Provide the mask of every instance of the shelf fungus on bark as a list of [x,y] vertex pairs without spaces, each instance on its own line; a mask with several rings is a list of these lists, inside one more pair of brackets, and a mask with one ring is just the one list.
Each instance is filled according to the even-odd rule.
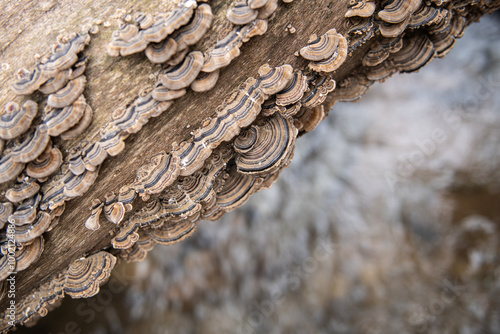
[[292,79],[294,75],[292,66],[287,64],[274,68],[270,67],[269,64],[264,64],[259,68],[258,72],[261,80],[260,87],[264,94],[269,95],[273,95],[285,89]]
[[90,215],[87,219],[85,223],[85,227],[90,230],[92,231],[96,231],[100,228],[99,219],[101,213],[103,209],[104,204],[98,199],[94,199],[92,202],[91,210],[91,214]]
[[204,60],[203,54],[198,51],[193,51],[184,58],[183,62],[178,65],[171,67],[166,68],[160,75],[160,79],[162,84],[168,89],[173,90],[177,90],[182,89],[187,87],[194,81],[201,70],[203,66]]
[[22,245],[21,249],[17,250],[15,255],[16,261],[16,271],[18,272],[26,269],[33,263],[38,260],[42,253],[44,248],[44,240],[42,236],[35,238],[30,242],[32,243]]
[[293,120],[284,117],[277,113],[265,119],[262,125],[253,126],[234,141],[234,148],[237,153],[235,159],[238,172],[246,174],[266,175],[272,173],[281,168],[284,164],[288,164],[293,152],[296,137],[298,132],[293,124]]
[[346,12],[345,17],[348,17],[347,18],[356,16],[363,17],[368,17],[372,16],[375,10],[376,6],[376,5],[374,1],[366,0],[350,0],[349,4],[350,6],[349,10]]
[[219,77],[220,70],[218,69],[212,72],[200,72],[196,79],[191,83],[190,87],[193,91],[198,92],[205,92],[211,90],[216,84]]
[[308,88],[307,80],[307,76],[303,75],[302,71],[298,69],[294,74],[292,79],[285,88],[276,94],[276,104],[280,106],[285,106],[293,104],[300,101]]
[[22,243],[30,241],[40,236],[49,228],[51,221],[50,215],[46,212],[40,211],[37,215],[35,220],[31,224],[27,224],[21,225],[16,227],[15,232],[15,236],[16,242]]
[[18,95],[28,95],[34,92],[50,79],[54,78],[58,75],[59,71],[63,71],[68,69],[78,61],[78,55],[90,42],[90,35],[87,33],[78,34],[74,33],[67,36],[62,36],[57,44],[52,47],[52,55],[46,59],[42,59],[40,63],[36,65],[33,71],[29,71],[25,69],[19,70],[17,74],[18,81],[12,87],[13,91]]
[[12,156],[12,152],[5,153],[0,159],[0,182],[3,183],[14,179],[21,173],[25,166],[25,164],[18,162],[13,161]]
[[247,0],[236,0],[233,7],[230,8],[227,13],[227,19],[232,23],[236,25],[244,25],[249,23],[257,18],[259,12],[257,10],[253,9],[248,5]]
[[[153,23],[144,21],[145,24],[139,26],[132,24],[124,24],[116,31],[112,34],[112,40],[107,47],[107,51],[110,56],[125,56],[144,51],[150,43],[159,43],[165,39],[169,35],[182,26],[189,22],[197,5],[196,0],[183,0],[172,10],[166,13],[160,13],[156,15]],[[140,28],[145,27],[144,30]]]
[[11,102],[7,103],[3,112],[0,117],[0,138],[6,140],[16,138],[28,130],[37,113],[37,105],[34,101],[28,100],[21,107],[15,102]]
[[70,265],[66,271],[66,276],[64,284],[64,292],[73,298],[87,298],[93,296],[99,292],[99,286],[107,281],[116,262],[116,257],[106,252],[102,251],[87,257],[76,260]]
[[87,104],[84,97],[81,93],[74,102],[64,107],[60,108],[45,107],[45,113],[42,119],[44,123],[48,126],[48,134],[53,137],[58,136],[65,132],[69,130],[74,126],[81,120],[84,115],[87,108]]
[[21,137],[19,143],[12,148],[12,161],[20,163],[27,163],[35,159],[42,154],[50,140],[48,132],[48,126],[42,123],[35,128],[31,130],[26,134]]
[[339,41],[339,36],[336,31],[336,29],[330,29],[324,34],[319,37],[313,35],[309,38],[308,45],[300,49],[300,55],[304,58],[308,60],[315,61],[319,61],[324,60],[332,56],[337,49]]
[[62,154],[59,149],[51,147],[52,146],[48,145],[45,151],[38,157],[32,161],[27,164],[26,170],[26,174],[31,177],[35,178],[39,180],[43,180],[49,176],[53,174],[58,170],[62,163]]
[[345,61],[347,59],[348,49],[348,43],[346,38],[340,34],[337,34],[338,38],[338,43],[332,55],[331,56],[320,61],[314,61],[309,63],[309,68],[314,71],[319,72],[323,72],[328,73],[336,71]]
[[75,102],[78,97],[81,96],[85,88],[86,82],[86,76],[82,75],[68,82],[65,87],[55,93],[49,95],[47,101],[47,105],[54,108],[63,108],[70,105]]
[[10,202],[14,203],[18,203],[28,198],[33,196],[38,193],[40,189],[39,185],[34,178],[27,177],[22,180],[11,188],[6,191],[5,196]]
[[0,204],[0,228],[3,228],[4,224],[8,221],[8,217],[12,214],[14,208],[11,202],[4,202]]

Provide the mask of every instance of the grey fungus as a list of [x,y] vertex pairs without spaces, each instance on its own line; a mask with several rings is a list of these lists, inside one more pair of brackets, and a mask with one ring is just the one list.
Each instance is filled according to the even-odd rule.
[[151,62],[156,63],[164,63],[168,61],[177,51],[177,45],[176,41],[172,38],[169,37],[158,43],[153,43],[148,46],[145,51],[146,56]]
[[46,95],[54,93],[63,88],[70,79],[71,73],[72,75],[72,71],[71,69],[67,69],[65,70],[59,71],[54,77],[48,80],[41,86],[40,85],[39,91]]
[[39,157],[28,163],[26,170],[26,174],[31,177],[41,180],[55,173],[59,168],[62,163],[62,154],[59,149],[48,146],[45,152],[42,153]]
[[53,137],[58,136],[67,131],[77,124],[83,116],[87,108],[86,100],[83,95],[80,95],[73,103],[62,108],[54,108],[48,107],[45,109],[45,113],[42,119],[48,128],[48,134]]
[[27,163],[31,161],[40,156],[47,146],[49,142],[50,138],[47,125],[42,123],[21,137],[19,143],[15,145],[12,149],[12,161],[20,163]]
[[19,227],[20,226],[33,223],[37,215],[37,208],[41,198],[40,194],[36,194],[31,197],[24,200],[15,210],[8,218],[9,222]]
[[376,6],[374,1],[368,0],[351,0],[350,3],[350,7],[348,11],[346,12],[345,17],[349,18],[350,17],[358,16],[361,17],[368,17],[372,16],[375,10]]
[[300,55],[304,58],[313,61],[317,61],[324,60],[332,56],[337,49],[339,41],[339,36],[337,33],[336,29],[330,29],[324,34],[319,37],[315,35],[311,36],[309,40],[308,45],[300,49]]
[[187,55],[182,63],[176,66],[168,68],[161,72],[160,79],[163,85],[167,88],[173,90],[177,90],[185,88],[189,86],[196,78],[198,74],[201,70],[203,66],[204,60],[203,54],[198,51],[193,51]]
[[107,281],[116,263],[116,258],[112,255],[104,251],[101,251],[85,258],[78,259],[71,264],[66,271],[66,276],[64,284],[64,292],[73,298],[87,298],[93,296],[99,292],[99,286]]
[[301,70],[299,70],[294,73],[292,80],[289,83],[283,90],[276,94],[276,104],[280,106],[284,106],[293,104],[300,101],[308,88],[307,80],[307,76],[303,75]]
[[243,25],[247,24],[256,19],[258,15],[258,11],[253,9],[248,5],[246,0],[236,0],[233,7],[230,8],[227,13],[227,19],[232,23],[236,25]]
[[343,64],[347,58],[348,50],[348,43],[345,37],[338,33],[338,44],[335,50],[331,56],[324,60],[309,63],[309,68],[314,71],[319,72],[323,72],[328,73],[333,72],[339,68]]
[[33,196],[38,193],[40,189],[39,185],[34,178],[27,177],[20,183],[16,184],[11,188],[6,191],[5,196],[10,202],[14,203],[18,203],[28,198]]
[[205,92],[211,90],[216,84],[219,77],[220,70],[218,69],[212,72],[200,72],[195,80],[191,83],[190,87],[193,91],[198,92]]
[[82,75],[68,82],[67,85],[55,93],[49,95],[47,101],[47,105],[56,108],[63,108],[70,105],[75,102],[77,98],[81,96],[85,88],[86,82],[86,77]]
[[14,208],[11,202],[2,202],[4,203],[0,203],[0,228],[3,228],[3,225],[8,221],[8,217],[11,215],[14,209]]
[[0,138],[6,140],[15,138],[27,131],[36,115],[37,115],[37,104],[31,100],[27,100],[21,108],[16,102],[11,102],[7,103],[3,112],[0,116]]

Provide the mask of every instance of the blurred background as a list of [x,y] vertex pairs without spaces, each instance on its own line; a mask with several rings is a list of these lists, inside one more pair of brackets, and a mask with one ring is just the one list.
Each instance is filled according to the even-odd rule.
[[221,221],[199,223],[197,232],[189,239],[173,246],[157,246],[144,262],[119,265],[108,283],[96,297],[85,300],[65,299],[62,305],[31,329],[23,328],[18,333],[366,333],[500,333],[500,20],[498,15],[483,18],[481,23],[472,25],[446,58],[435,60],[416,74],[397,75],[380,84],[375,84],[358,103],[337,104],[315,131],[299,139],[291,165],[272,188],[253,196],[244,207],[223,217]]

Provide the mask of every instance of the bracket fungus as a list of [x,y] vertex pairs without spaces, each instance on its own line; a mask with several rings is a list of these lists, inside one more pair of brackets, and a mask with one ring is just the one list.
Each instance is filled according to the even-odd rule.
[[[96,32],[100,29],[86,28],[84,32],[61,35],[46,56],[37,57],[31,70],[19,69],[10,94],[33,95],[15,103],[10,96],[0,116],[0,181],[4,187],[0,207],[0,223],[3,235],[7,235],[6,223],[14,224],[17,256],[13,261],[19,271],[23,270],[32,289],[20,297],[15,323],[23,324],[35,321],[57,305],[65,294],[77,299],[95,295],[118,260],[139,261],[157,244],[173,244],[193,234],[200,219],[215,220],[245,203],[251,195],[272,185],[292,158],[297,137],[315,129],[336,102],[358,100],[375,81],[380,81],[397,72],[415,72],[434,58],[446,55],[469,23],[485,13],[500,7],[497,1],[350,0],[332,3],[331,19],[295,25],[293,35],[282,29],[291,25],[288,14],[306,12],[309,17],[326,6],[324,2],[295,2],[286,6],[276,0],[237,0],[227,6],[192,0],[178,0],[162,12],[129,14],[112,36]],[[130,97],[119,83],[122,78],[103,75],[94,86],[96,70],[92,60],[104,42],[109,56],[125,56],[144,51],[153,84],[137,76],[140,93]],[[39,260],[47,266],[44,249],[59,253],[51,272],[40,274],[33,268]],[[123,66],[138,76],[142,73],[129,65],[144,69],[140,63],[145,57],[113,60],[112,66]],[[55,247],[61,234],[70,240],[84,236],[79,249],[68,249],[67,242]],[[0,279],[5,279],[9,269],[7,255],[0,258]],[[68,216],[80,223],[69,236],[61,232],[67,226]],[[97,46],[84,51],[91,41],[89,31],[97,34]],[[108,88],[109,101],[103,104],[101,94]],[[65,203],[72,200],[77,203],[68,211]],[[262,52],[262,45],[271,50],[268,54]],[[76,207],[88,208],[84,215]],[[1,324],[0,331],[12,326]],[[2,251],[8,247],[4,238]],[[114,224],[104,224],[103,218]],[[258,36],[257,42],[247,43]]]

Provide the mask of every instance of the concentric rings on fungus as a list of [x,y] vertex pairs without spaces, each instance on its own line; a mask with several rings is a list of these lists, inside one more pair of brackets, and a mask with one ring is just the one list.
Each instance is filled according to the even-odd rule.
[[308,88],[307,80],[307,76],[303,75],[301,70],[297,70],[294,74],[292,79],[286,87],[278,93],[276,95],[276,104],[280,106],[284,106],[288,105],[293,104],[300,101]]
[[30,224],[21,225],[16,227],[15,231],[15,235],[16,241],[21,243],[28,242],[40,236],[49,228],[51,221],[50,215],[47,213],[42,211],[38,213],[38,214],[34,222]]
[[293,69],[291,65],[286,64],[275,68],[271,68],[268,63],[260,67],[258,71],[261,80],[260,87],[264,94],[271,96],[283,90],[293,78]]
[[91,123],[92,121],[93,115],[93,111],[90,105],[86,104],[86,106],[83,115],[77,123],[72,127],[60,134],[61,139],[66,140],[73,139],[77,137],[84,132]]
[[204,60],[203,54],[198,51],[193,51],[187,55],[182,63],[176,66],[167,68],[160,76],[160,80],[165,87],[172,90],[177,90],[188,87],[196,78],[198,74],[201,70],[203,66]]
[[80,95],[73,103],[65,107],[58,109],[56,109],[49,107],[45,109],[45,114],[42,119],[48,128],[48,134],[53,137],[58,136],[71,128],[78,123],[83,116],[87,107],[85,99],[83,95]]
[[339,35],[335,29],[330,29],[324,34],[319,37],[312,35],[308,41],[308,45],[300,49],[300,55],[307,60],[316,61],[324,60],[332,56],[337,49],[339,41]]
[[23,201],[16,209],[8,218],[9,222],[19,226],[33,223],[37,215],[37,209],[40,202],[41,196],[40,194],[36,194],[33,196]]
[[0,228],[3,228],[3,225],[8,221],[8,217],[12,214],[14,208],[11,202],[4,202],[0,204]]
[[156,242],[160,244],[166,245],[170,245],[183,240],[193,234],[196,229],[196,224],[187,219],[180,222],[169,223],[169,222],[164,223],[161,228],[156,229],[152,229],[146,232],[149,237]]
[[15,179],[21,172],[24,168],[25,165],[22,163],[13,161],[12,156],[12,152],[9,153],[0,158],[0,182],[3,183]]
[[177,51],[177,44],[174,39],[169,37],[162,41],[158,43],[152,43],[146,48],[145,53],[149,60],[154,63],[164,63],[170,59]]
[[92,202],[91,210],[91,214],[85,223],[85,227],[91,231],[95,231],[99,229],[100,227],[99,221],[99,217],[103,209],[104,204],[99,200],[95,198]]
[[344,63],[347,58],[348,48],[348,43],[345,37],[338,33],[338,44],[335,50],[331,56],[325,60],[314,62],[309,63],[308,67],[312,70],[318,72],[324,72],[328,73],[336,70]]
[[403,21],[410,17],[413,12],[420,6],[422,0],[391,0],[390,2],[389,0],[383,9],[377,13],[379,17],[386,22],[395,24]]
[[211,90],[216,84],[219,77],[220,70],[216,69],[218,70],[216,70],[212,72],[200,72],[196,79],[191,83],[190,87],[193,91],[198,92],[205,92]]
[[40,124],[34,129],[29,132],[23,136],[20,142],[12,148],[12,160],[15,162],[26,163],[31,161],[38,157],[44,151],[47,146],[49,142],[50,138],[48,134],[48,127],[44,124]]
[[196,10],[190,22],[177,30],[172,36],[177,43],[177,51],[183,50],[189,46],[196,44],[199,41],[209,28],[212,22],[213,16],[211,8],[209,4],[200,4]]
[[24,200],[37,194],[40,189],[40,187],[36,181],[32,178],[26,178],[23,182],[15,185],[11,188],[6,191],[5,196],[9,201],[14,203],[18,203]]
[[49,95],[47,101],[47,105],[56,108],[63,108],[72,104],[83,92],[85,88],[86,82],[86,77],[83,75],[68,82],[68,84],[63,88],[55,93]]
[[52,78],[48,80],[41,86],[40,85],[39,91],[46,95],[54,93],[63,88],[67,83],[70,79],[71,73],[72,75],[72,70],[70,69],[66,69],[68,70],[63,70],[58,72],[55,77]]
[[87,298],[93,296],[99,292],[99,286],[108,280],[112,270],[116,263],[116,258],[112,255],[104,251],[102,251],[84,258],[78,259],[71,264],[66,271],[66,276],[64,284],[64,292],[73,298]]
[[37,237],[28,245],[24,245],[20,250],[16,252],[16,271],[21,271],[27,268],[33,263],[38,260],[42,253],[44,248],[44,241],[43,237]]
[[246,133],[234,140],[234,147],[237,154],[235,159],[238,172],[248,174],[264,175],[273,173],[288,163],[292,154],[298,132],[292,121],[276,113],[266,119],[263,125],[254,126]]
[[0,116],[0,138],[7,140],[15,138],[27,131],[30,126],[32,121],[35,117],[37,113],[37,105],[34,101],[28,100],[23,105],[21,109],[18,104],[14,102],[10,102],[6,104],[4,111]]
[[350,7],[348,11],[346,12],[345,17],[347,18],[356,16],[363,17],[368,17],[372,16],[375,10],[376,6],[374,2],[369,0],[350,0]]
[[416,35],[411,38],[405,38],[401,50],[391,56],[392,62],[396,69],[402,72],[410,72],[417,71],[433,59],[435,55],[435,50],[433,44],[426,34],[421,35]]
[[59,168],[62,163],[62,154],[59,149],[50,147],[48,145],[48,149],[37,158],[29,163],[26,168],[26,174],[31,177],[41,180],[55,173]]
[[155,85],[153,90],[151,94],[152,94],[153,99],[157,101],[171,101],[181,97],[186,94],[186,90],[185,89],[173,90],[169,89],[162,85],[162,84],[159,80]]
[[150,163],[141,167],[137,172],[137,176],[132,188],[139,192],[140,196],[144,198],[148,198],[149,194],[155,194],[159,193],[174,181],[179,174],[180,169],[179,168],[178,157],[164,153],[160,153],[155,155],[150,159]]
[[230,8],[227,13],[227,19],[232,23],[236,25],[243,25],[247,24],[256,19],[259,12],[249,7],[246,0],[236,0],[233,7]]

